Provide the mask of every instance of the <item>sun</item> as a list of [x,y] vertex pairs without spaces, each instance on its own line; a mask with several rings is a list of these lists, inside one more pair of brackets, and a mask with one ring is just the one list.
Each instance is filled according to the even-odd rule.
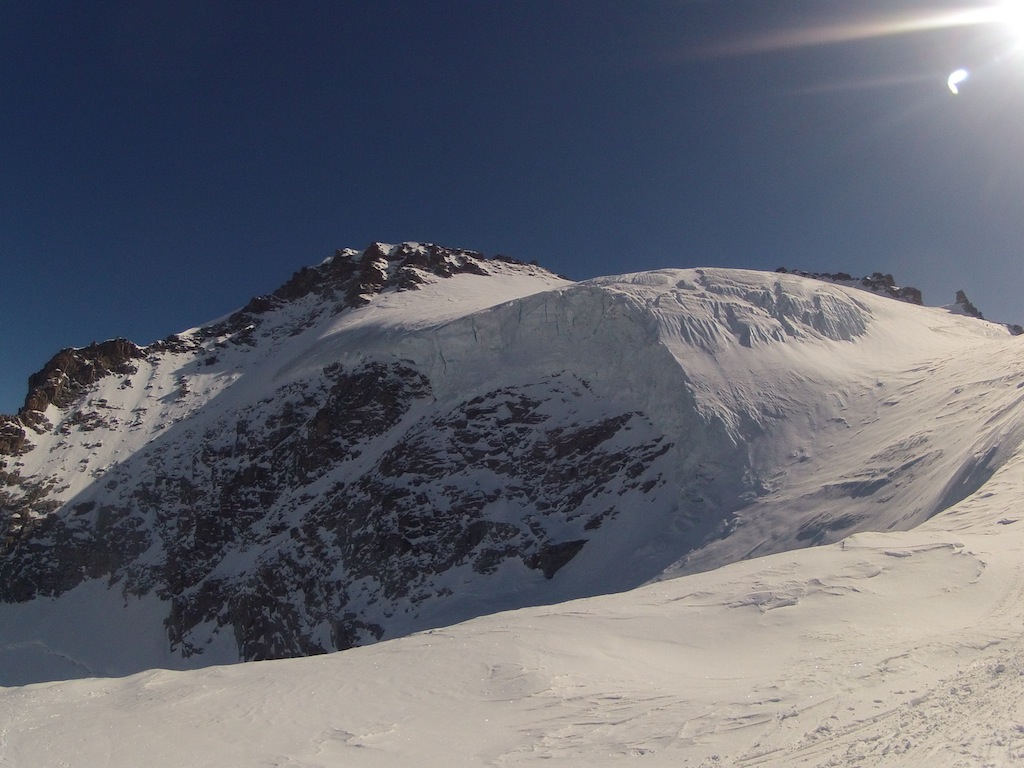
[[1001,26],[1019,42],[1024,43],[1024,0],[1007,0],[994,7],[994,15]]

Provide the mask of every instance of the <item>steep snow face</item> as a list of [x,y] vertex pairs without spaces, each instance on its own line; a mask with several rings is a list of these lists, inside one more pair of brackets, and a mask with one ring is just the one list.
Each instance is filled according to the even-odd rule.
[[857,530],[907,530],[976,491],[1019,448],[1022,433],[1021,386],[1024,382],[1023,350],[1001,325],[964,321],[944,310],[916,307],[862,292],[790,276],[710,269],[648,273],[594,281],[640,306],[656,326],[658,339],[686,373],[700,412],[711,422],[722,424],[744,457],[741,466],[747,481],[746,502],[728,521],[728,535],[686,555],[669,573],[706,569],[734,559],[833,540]]
[[[970,496],[1016,453],[1022,431],[1017,387],[1024,365],[1018,344],[1001,327],[802,277],[728,270],[664,270],[572,284],[535,267],[408,243],[342,253],[226,319],[147,349],[132,371],[107,375],[83,389],[71,405],[50,405],[27,436],[33,447],[3,459],[11,490],[5,491],[0,588],[0,649],[53,675],[130,672],[148,666],[179,667],[322,652],[461,621],[482,613],[616,591],[766,553],[838,540],[856,531],[907,529]],[[129,658],[55,630],[55,616],[91,605],[136,615],[150,651]]]
[[[450,324],[436,334],[443,352],[422,362],[440,379],[440,359],[454,389],[476,386],[494,371],[512,369],[529,378],[552,360],[573,360],[574,370],[597,392],[647,415],[672,443],[672,469],[664,474],[676,484],[661,518],[641,534],[684,556],[668,573],[710,568],[739,558],[834,540],[858,530],[908,529],[972,494],[1019,448],[1022,431],[1019,385],[1024,383],[1022,348],[1000,325],[965,321],[942,310],[916,307],[864,292],[788,275],[705,269],[669,270],[593,280],[566,290],[541,294]],[[549,352],[536,356],[537,338],[544,338]],[[634,518],[622,527],[635,531],[640,523]]]

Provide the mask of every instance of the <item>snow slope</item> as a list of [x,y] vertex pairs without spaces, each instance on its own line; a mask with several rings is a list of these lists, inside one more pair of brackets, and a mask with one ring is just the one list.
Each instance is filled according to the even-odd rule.
[[1024,468],[1018,458],[996,471],[988,491],[971,497],[910,532],[857,534],[838,544],[767,556],[613,595],[483,617],[454,626],[325,656],[179,672],[151,671],[120,679],[92,679],[0,689],[0,764],[23,767],[63,765],[90,768],[125,766],[490,766],[546,764],[688,766],[1005,766],[1024,759],[1024,575],[1021,556],[1024,528],[1012,512],[1024,484]]

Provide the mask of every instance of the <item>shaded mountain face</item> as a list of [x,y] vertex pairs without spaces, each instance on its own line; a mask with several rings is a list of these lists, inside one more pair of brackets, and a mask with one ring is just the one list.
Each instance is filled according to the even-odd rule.
[[[43,654],[75,656],[65,640],[10,629],[21,619],[102,595],[103,612],[154,606],[139,629],[163,638],[141,665],[184,666],[321,653],[504,609],[614,591],[757,554],[831,541],[861,529],[910,527],[963,498],[987,479],[1018,434],[1012,412],[1001,412],[1002,441],[985,453],[972,407],[952,408],[948,394],[968,369],[943,369],[951,354],[991,355],[1009,336],[999,327],[796,276],[721,270],[669,270],[573,283],[533,265],[430,245],[373,245],[364,251],[343,250],[225,319],[143,347],[122,339],[59,353],[30,382],[25,408],[0,422],[0,620],[1,651],[38,642]],[[106,661],[80,661],[85,672],[121,672],[113,646]],[[955,451],[937,436],[961,430]]]

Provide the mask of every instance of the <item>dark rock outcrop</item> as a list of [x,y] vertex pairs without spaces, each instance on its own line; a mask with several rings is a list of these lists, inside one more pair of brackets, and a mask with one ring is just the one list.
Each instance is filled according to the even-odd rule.
[[16,418],[0,414],[0,456],[12,456],[20,453],[27,448],[28,444],[27,436],[24,428]]
[[778,267],[775,272],[793,274],[843,285],[859,287],[874,293],[917,305],[923,305],[923,297],[920,290],[913,287],[896,285],[895,279],[891,274],[875,272],[868,276],[861,278],[856,278],[846,272],[828,273],[807,272],[799,270],[790,270],[784,267]]
[[86,386],[93,384],[104,376],[112,373],[125,374],[135,372],[131,362],[145,357],[145,352],[129,340],[120,338],[89,345],[80,349],[68,348],[60,351],[45,364],[43,368],[29,378],[29,390],[23,410],[43,411],[51,404],[61,407],[69,405]]
[[959,307],[964,314],[980,319],[985,319],[982,313],[968,298],[965,292],[961,289],[956,292],[955,301],[955,305]]
[[133,361],[146,357],[145,351],[127,339],[120,338],[96,343],[83,348],[67,348],[59,352],[47,362],[41,370],[30,376],[25,404],[17,415],[21,424],[39,430],[47,427],[43,413],[51,404],[61,408],[69,406],[85,391],[103,377],[112,374],[126,375],[136,371]]
[[[202,328],[199,338],[230,337],[230,343],[253,346],[264,315],[288,303],[314,296],[319,300],[317,308],[292,331],[296,333],[310,326],[324,313],[335,314],[344,310],[366,305],[376,295],[389,290],[415,290],[432,278],[447,278],[457,274],[489,275],[486,257],[476,251],[448,248],[432,244],[406,243],[395,245],[373,243],[362,252],[351,249],[340,249],[318,266],[302,268],[270,295],[256,297],[224,321]],[[516,263],[503,256],[502,263]],[[545,271],[534,265],[535,271]]]

